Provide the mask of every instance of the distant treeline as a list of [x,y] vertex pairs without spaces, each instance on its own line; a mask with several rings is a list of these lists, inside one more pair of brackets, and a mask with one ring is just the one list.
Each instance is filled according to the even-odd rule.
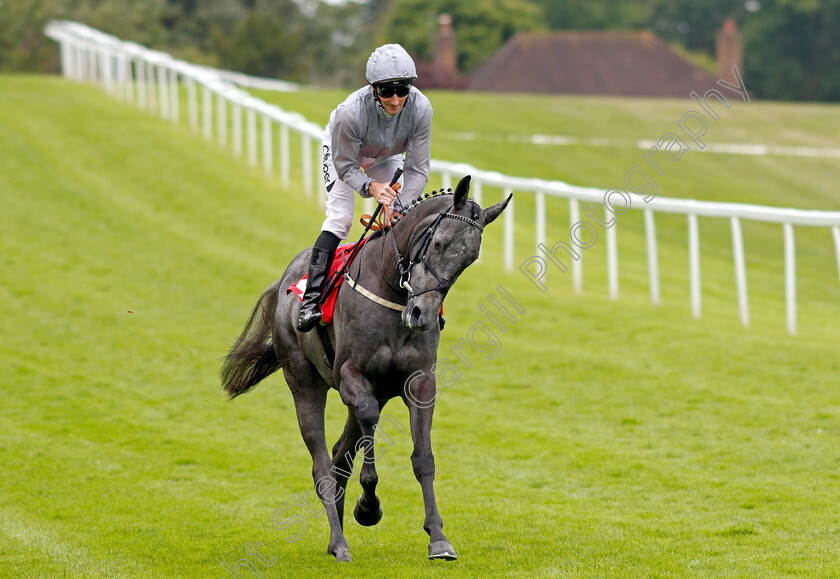
[[0,71],[57,71],[57,47],[42,35],[45,22],[54,18],[73,20],[188,60],[257,75],[325,85],[358,85],[363,78],[364,61],[372,48],[384,42],[399,42],[420,59],[432,59],[439,13],[451,14],[457,41],[458,62],[462,73],[468,73],[519,31],[586,29],[649,29],[693,54],[695,62],[713,63],[715,35],[726,18],[734,19],[741,31],[744,49],[744,76],[755,95],[766,99],[840,101],[840,0],[374,0],[325,3],[318,0],[0,0]]

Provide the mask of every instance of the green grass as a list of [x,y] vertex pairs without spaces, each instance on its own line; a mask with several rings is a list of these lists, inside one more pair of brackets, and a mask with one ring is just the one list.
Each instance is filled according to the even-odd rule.
[[[780,226],[745,224],[752,326],[738,324],[727,224],[702,219],[703,318],[692,320],[688,306],[685,221],[676,217],[658,217],[663,305],[649,306],[640,215],[629,213],[618,223],[622,297],[607,299],[603,241],[584,253],[585,293],[572,293],[567,274],[549,273],[547,294],[501,267],[501,225],[488,227],[482,261],[464,274],[447,299],[441,358],[480,320],[487,295],[500,283],[528,310],[499,340],[500,350],[493,360],[468,349],[471,365],[439,401],[434,431],[438,505],[460,560],[446,565],[427,562],[421,493],[409,466],[410,437],[389,429],[394,441],[377,464],[385,518],[373,529],[346,523],[353,564],[339,565],[326,555],[327,521],[309,516],[307,532],[294,544],[270,524],[275,509],[310,491],[310,463],[296,426],[291,399],[279,375],[231,404],[220,394],[216,376],[221,360],[259,294],[313,238],[322,216],[295,176],[291,192],[200,136],[108,97],[99,89],[53,78],[0,76],[0,361],[0,457],[0,577],[223,577],[222,560],[232,564],[247,555],[242,543],[263,542],[260,553],[279,560],[262,577],[311,576],[827,577],[838,576],[840,461],[840,356],[840,293],[830,236],[823,230],[797,228],[800,317],[798,336],[785,334]],[[508,136],[534,133],[655,140],[681,117],[689,101],[583,99],[432,93],[436,109],[434,156],[513,174],[555,178],[605,188],[619,182],[642,152],[633,148],[542,147],[504,144]],[[837,209],[836,161],[699,155],[686,155],[660,184],[663,195]],[[838,106],[735,104],[714,128],[715,141],[837,147]],[[341,94],[318,92],[274,97],[321,123]],[[533,208],[526,194],[516,196],[516,263],[528,258],[533,246]],[[550,203],[549,239],[569,234],[566,204]],[[340,434],[345,411],[336,395],[328,406],[330,443]],[[407,410],[393,402],[385,411],[406,426]],[[464,143],[455,134],[472,131],[482,139]],[[488,203],[501,198],[501,192],[486,189]]]

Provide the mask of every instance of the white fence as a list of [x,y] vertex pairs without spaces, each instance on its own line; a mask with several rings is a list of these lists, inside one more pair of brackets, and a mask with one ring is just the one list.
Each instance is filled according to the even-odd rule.
[[[278,141],[278,169],[282,185],[288,189],[290,174],[290,131],[300,136],[302,181],[305,195],[311,196],[321,172],[313,163],[316,158],[320,167],[320,146],[313,152],[313,139],[318,146],[324,129],[295,113],[291,113],[253,97],[233,84],[293,90],[295,86],[281,81],[268,81],[194,65],[100,32],[81,24],[67,21],[51,21],[44,32],[60,44],[63,75],[75,80],[101,83],[108,93],[138,105],[176,123],[180,121],[181,85],[186,89],[189,126],[207,139],[213,139],[215,117],[215,134],[221,146],[231,146],[235,155],[242,156],[244,136],[248,161],[253,167],[258,165],[258,139],[257,118],[261,120],[264,171],[269,176],[273,175],[275,133]],[[696,319],[701,315],[700,247],[697,217],[727,218],[731,225],[737,294],[741,323],[749,326],[749,307],[741,220],[782,223],[784,240],[785,284],[787,329],[790,334],[796,333],[796,283],[794,226],[829,227],[832,232],[839,276],[840,272],[840,212],[798,210],[729,203],[718,203],[658,197],[648,204],[638,195],[628,194],[631,208],[643,210],[651,302],[656,305],[660,302],[659,274],[654,216],[656,212],[681,214],[687,217],[688,234],[691,312]],[[431,171],[441,174],[444,188],[452,187],[452,176],[472,175],[472,192],[480,204],[483,185],[501,188],[507,193],[515,191],[534,193],[536,202],[535,255],[530,263],[539,265],[540,255],[546,255],[546,196],[562,197],[569,200],[571,232],[580,221],[580,202],[604,204],[604,220],[608,223],[613,217],[606,207],[604,190],[572,186],[562,182],[512,177],[462,164],[432,160]],[[610,297],[618,298],[618,257],[615,223],[606,230],[607,271]],[[504,263],[508,271],[514,270],[514,202],[504,213]],[[571,262],[573,287],[579,292],[582,288],[581,252]],[[519,267],[527,275],[536,276],[527,268],[528,260]],[[228,136],[228,113],[231,117],[232,135]],[[324,188],[319,186],[319,201],[323,203]]]

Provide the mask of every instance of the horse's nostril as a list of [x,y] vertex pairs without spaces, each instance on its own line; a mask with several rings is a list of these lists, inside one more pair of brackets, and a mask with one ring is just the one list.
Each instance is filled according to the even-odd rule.
[[421,307],[420,309],[417,305],[412,309],[411,316],[412,322],[417,323],[419,323],[422,312]]

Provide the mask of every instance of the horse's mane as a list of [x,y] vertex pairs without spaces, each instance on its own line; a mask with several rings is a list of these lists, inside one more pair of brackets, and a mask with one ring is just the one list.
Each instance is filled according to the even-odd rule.
[[392,225],[395,225],[408,214],[423,203],[428,200],[445,196],[449,196],[453,195],[452,189],[450,188],[446,190],[441,189],[440,191],[434,190],[430,193],[425,193],[415,199],[405,208],[400,217],[396,217],[392,222]]
[[379,229],[373,232],[368,238],[369,241],[381,237],[390,230],[402,219],[409,213],[424,202],[433,199],[454,195],[453,190],[450,188],[446,190],[435,190],[430,193],[421,194],[408,204],[404,206],[403,212],[398,216],[394,216],[391,221],[391,227]]

